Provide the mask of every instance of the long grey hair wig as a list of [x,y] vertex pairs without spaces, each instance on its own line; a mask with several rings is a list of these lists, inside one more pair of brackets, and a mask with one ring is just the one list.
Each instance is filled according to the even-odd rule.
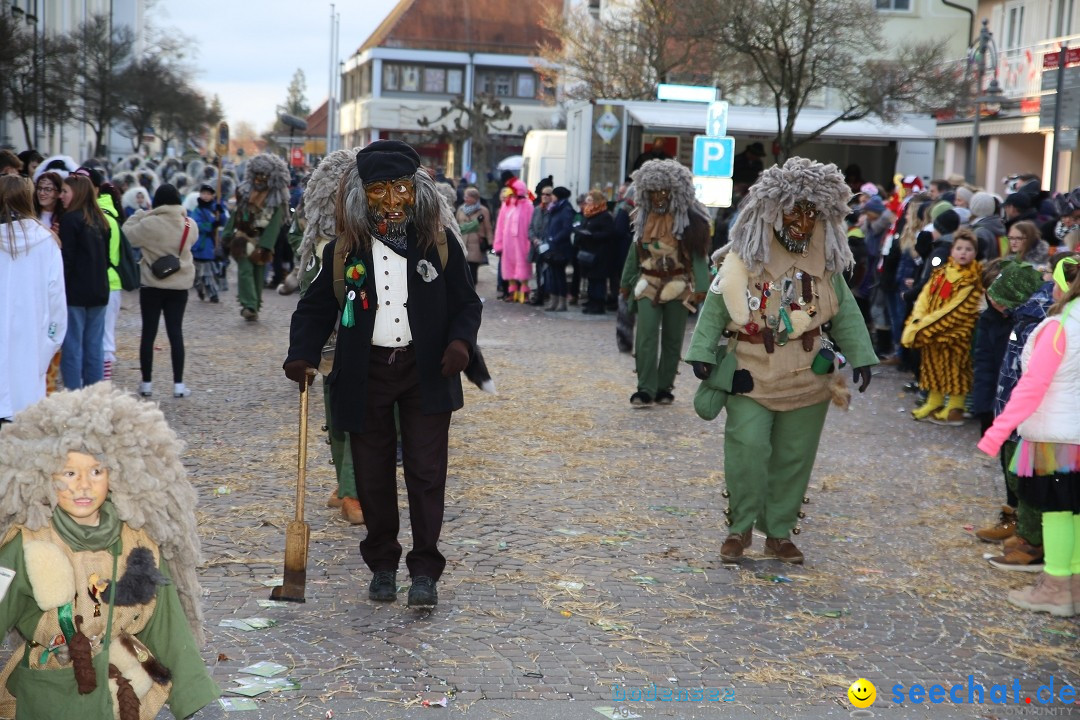
[[833,164],[823,164],[806,158],[792,157],[782,166],[773,166],[763,171],[758,181],[751,186],[747,195],[739,205],[737,219],[731,231],[731,241],[720,252],[734,251],[744,262],[752,276],[758,274],[768,262],[775,235],[783,226],[783,214],[791,211],[798,200],[808,200],[817,207],[817,226],[814,233],[815,240],[823,230],[826,271],[841,272],[855,263],[847,240],[844,219],[851,209],[846,205],[852,194],[840,170]]
[[[668,189],[670,196],[668,211],[674,216],[672,232],[676,237],[682,239],[685,231],[691,222],[691,214],[697,215],[706,225],[710,219],[708,211],[702,203],[695,198],[693,177],[688,169],[675,160],[649,160],[631,175],[636,205],[630,216],[634,225],[634,242],[640,242],[644,232],[645,220],[653,211],[649,192]],[[706,232],[703,244],[698,236],[691,238],[701,247],[689,247],[687,257],[706,254],[708,237]]]

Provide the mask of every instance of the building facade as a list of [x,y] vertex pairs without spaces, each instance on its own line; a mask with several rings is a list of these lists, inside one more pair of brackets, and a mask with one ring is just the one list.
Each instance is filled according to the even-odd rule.
[[[70,32],[94,16],[103,14],[109,16],[113,27],[129,27],[134,35],[133,53],[138,57],[144,48],[146,12],[145,0],[1,0],[0,12],[25,23],[37,38],[58,36]],[[95,135],[90,129],[80,124],[46,127],[35,119],[32,130],[31,144],[44,155],[66,154],[80,161],[91,157]],[[25,150],[26,140],[19,122],[14,118],[0,114],[0,145]],[[106,140],[109,157],[114,159],[130,153],[131,142],[112,129]]]
[[[1005,192],[1010,177],[1024,172],[1041,176],[1044,189],[1065,190],[1080,183],[1080,156],[1076,151],[1076,130],[1080,123],[1080,113],[1071,111],[1080,97],[1080,88],[1066,88],[1056,177],[1051,178],[1054,161],[1054,135],[1051,118],[1040,112],[1056,85],[1056,71],[1050,67],[1063,46],[1080,48],[1080,3],[1075,0],[981,0],[978,5],[977,18],[980,23],[985,20],[992,35],[994,52],[987,53],[983,94],[994,79],[1002,90],[1001,103],[989,103],[980,116],[974,183],[999,194]],[[937,134],[941,141],[944,173],[964,174],[971,151],[974,126],[970,112],[938,123]],[[1079,64],[1071,59],[1066,66]],[[1044,91],[1044,75],[1049,89]]]
[[[534,9],[501,0],[401,0],[388,17],[343,65],[339,127],[344,147],[361,146],[378,139],[399,139],[413,144],[429,166],[445,168],[446,175],[457,177],[469,170],[483,177],[501,158],[519,153],[528,130],[556,127],[560,117],[551,93],[542,82],[537,46],[546,38]],[[469,108],[480,95],[492,96],[511,111],[508,119],[494,124],[482,153],[475,151],[470,140],[439,140],[437,127],[454,128],[456,122],[469,125],[460,111],[454,111],[430,129],[419,124],[422,119],[435,120],[457,99]],[[473,167],[473,155],[486,157],[488,167]]]

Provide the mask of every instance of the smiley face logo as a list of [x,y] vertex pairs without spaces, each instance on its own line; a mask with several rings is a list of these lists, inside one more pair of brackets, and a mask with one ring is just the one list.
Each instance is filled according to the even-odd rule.
[[854,707],[862,709],[870,706],[876,701],[876,687],[866,679],[860,678],[849,687],[847,692],[849,700]]

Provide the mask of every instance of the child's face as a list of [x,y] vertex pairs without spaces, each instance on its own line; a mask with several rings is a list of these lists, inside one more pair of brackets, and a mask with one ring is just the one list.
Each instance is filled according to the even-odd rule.
[[54,477],[58,485],[58,504],[61,510],[68,514],[79,525],[97,526],[100,516],[99,511],[106,499],[109,489],[109,471],[95,457],[81,452],[68,452],[64,465]]
[[969,242],[965,240],[956,240],[951,247],[951,259],[958,265],[963,267],[968,265],[974,261],[976,253],[975,247]]

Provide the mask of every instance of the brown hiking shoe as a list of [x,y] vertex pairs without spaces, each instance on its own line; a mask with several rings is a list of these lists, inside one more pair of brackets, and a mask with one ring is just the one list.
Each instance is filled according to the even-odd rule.
[[797,564],[802,564],[804,560],[803,554],[789,538],[767,538],[765,545],[765,557],[774,558],[788,563]]
[[1074,606],[1074,615],[1080,615],[1080,574],[1074,573],[1071,577],[1071,589]]
[[720,553],[721,559],[725,562],[741,562],[745,549],[750,548],[752,541],[752,528],[740,534],[736,533],[729,534],[721,546]]
[[359,501],[354,498],[347,497],[342,499],[341,514],[344,519],[351,524],[356,525],[364,524],[364,516]]
[[1030,545],[1026,543],[1014,545],[1011,549],[1007,549],[1004,555],[990,558],[988,562],[997,569],[1009,571],[1032,572],[1040,572],[1044,569],[1043,554],[1043,547]]
[[327,501],[326,506],[334,509],[342,507],[342,500],[339,496],[338,491],[335,489],[330,497]]
[[985,542],[1001,542],[1015,535],[1015,531],[1017,519],[1016,513],[1014,509],[1008,506],[1002,506],[998,523],[991,527],[981,529],[975,532],[976,537]]
[[1008,551],[1024,545],[1034,545],[1020,535],[1013,535],[1003,541],[1003,548],[1006,552]]
[[1039,577],[1035,584],[1022,589],[1010,591],[1007,596],[1008,601],[1015,606],[1028,610],[1040,612],[1047,612],[1058,617],[1070,617],[1074,614],[1072,590],[1070,577],[1061,577],[1049,575],[1044,572]]

